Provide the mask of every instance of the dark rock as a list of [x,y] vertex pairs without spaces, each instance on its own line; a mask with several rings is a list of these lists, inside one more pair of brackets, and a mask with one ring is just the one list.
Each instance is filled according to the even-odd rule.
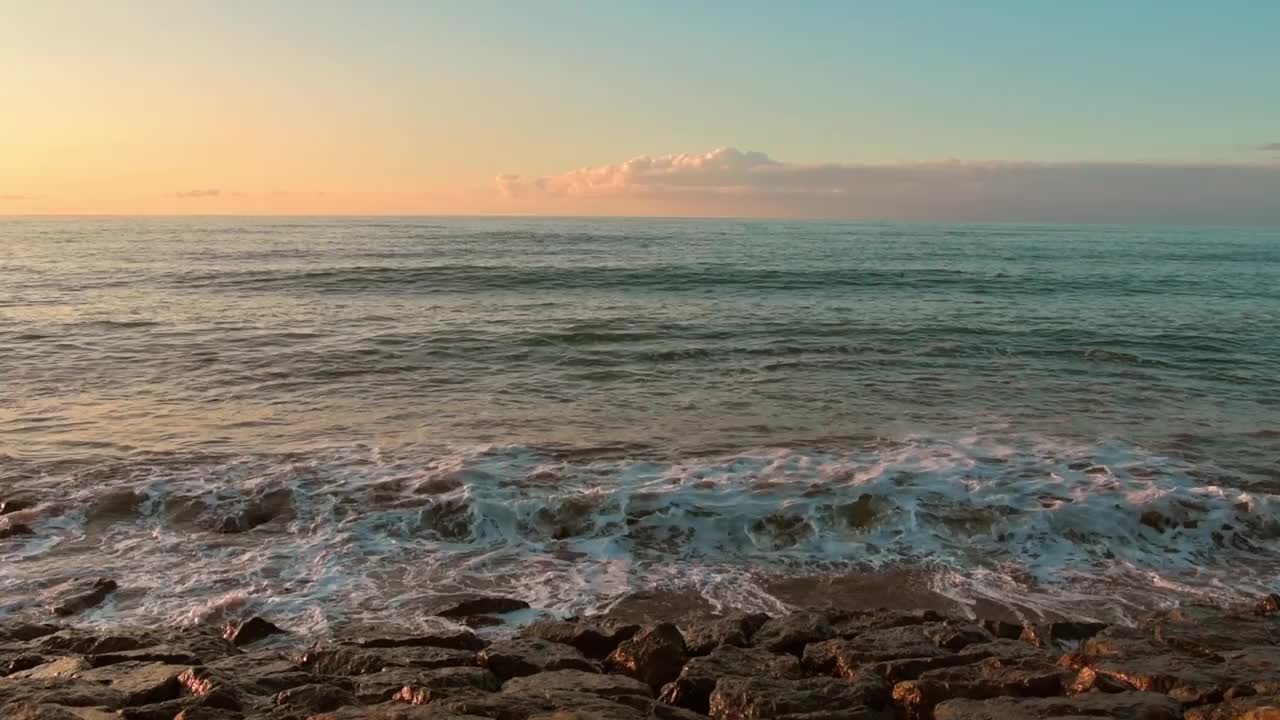
[[118,586],[116,582],[107,578],[99,578],[78,583],[62,595],[54,604],[52,610],[57,616],[69,616],[98,605],[104,601]]
[[42,652],[57,653],[71,653],[87,655],[100,655],[141,649],[155,644],[154,639],[144,633],[126,634],[93,635],[77,629],[63,629],[40,638],[35,647]]
[[893,701],[898,708],[900,717],[910,720],[927,720],[932,717],[933,708],[940,702],[954,698],[985,699],[1003,696],[1032,697],[1047,697],[1061,694],[1069,673],[1056,665],[1040,659],[1022,659],[1009,661],[999,658],[990,658],[973,664],[928,671],[916,679],[897,683],[893,689]]
[[6,720],[119,720],[119,715],[108,711],[104,708],[70,708],[65,706],[53,704],[37,704],[21,702],[4,707]]
[[127,706],[142,705],[176,699],[182,690],[178,677],[189,669],[185,667],[160,663],[125,662],[79,672],[76,679],[107,686],[123,695],[123,704]]
[[25,622],[18,620],[8,620],[0,624],[0,641],[9,641],[26,642],[54,634],[63,628],[50,624]]
[[687,653],[692,656],[705,656],[721,645],[731,645],[741,647],[750,646],[752,637],[764,623],[769,620],[769,616],[761,613],[735,613],[726,617],[688,624],[682,631],[685,640]]
[[1126,685],[1106,675],[1100,675],[1091,667],[1086,666],[1080,669],[1077,673],[1067,684],[1064,689],[1068,695],[1079,695],[1091,692],[1104,692],[1108,693],[1127,692],[1130,688]]
[[474,616],[468,616],[462,619],[462,623],[471,628],[476,628],[493,627],[506,624],[502,618],[491,615],[476,615]]
[[[852,638],[813,643],[806,648],[802,661],[805,667],[816,673],[848,678],[867,668],[872,668],[891,682],[913,679],[925,671],[977,662],[992,655],[1017,652],[998,642],[967,644],[969,639],[977,639],[982,636],[958,632],[946,624],[933,623],[890,627],[865,632]],[[1019,644],[1002,641],[1014,647]],[[940,642],[951,647],[942,647]]]
[[186,649],[172,646],[157,646],[137,649],[86,655],[86,660],[93,667],[102,667],[125,662],[141,662],[162,663],[174,665],[196,665],[201,663],[201,658]]
[[274,624],[260,617],[255,616],[238,624],[229,624],[224,628],[223,637],[237,647],[242,647],[274,635],[287,633]]
[[493,693],[464,693],[430,701],[425,707],[433,708],[458,714],[472,715],[501,720],[524,720],[546,714],[565,712],[599,713],[585,717],[612,718],[622,718],[640,720],[646,716],[634,709],[590,693],[549,690],[539,692],[521,691]]
[[20,654],[10,658],[4,668],[3,675],[9,675],[43,665],[50,660],[44,656],[36,654]]
[[518,639],[496,642],[480,652],[477,657],[480,666],[489,670],[504,681],[514,677],[559,670],[580,670],[588,672],[599,672],[599,668],[571,646],[534,639]]
[[607,619],[592,620],[540,621],[529,626],[521,632],[520,637],[539,639],[573,646],[587,657],[602,660],[615,650],[620,643],[634,636],[640,629],[639,625],[622,623]]
[[980,625],[995,638],[1000,639],[1019,640],[1022,636],[1024,628],[1020,625],[1000,620],[983,620]]
[[851,638],[869,631],[941,622],[946,618],[933,611],[906,611],[883,609],[875,610],[847,611],[836,613],[829,611],[825,614],[832,623],[835,633],[832,637]]
[[13,673],[8,677],[15,680],[38,679],[52,679],[75,676],[91,667],[84,658],[76,656],[69,656],[65,657],[47,658],[45,662]]
[[783,680],[763,678],[725,678],[718,683],[709,700],[709,716],[718,720],[846,720],[889,720],[893,713],[883,707],[888,688],[882,685],[862,685],[826,678],[811,678],[800,680]]
[[426,670],[411,668],[394,668],[353,678],[352,687],[357,700],[363,703],[374,703],[390,700],[401,695],[408,697],[428,696],[439,697],[454,694],[461,690],[479,690],[489,692],[497,691],[501,684],[494,674],[483,668],[468,666]]
[[1258,695],[1236,699],[1219,704],[1190,708],[1184,715],[1184,720],[1280,720],[1280,695]]
[[470,651],[426,646],[368,649],[345,645],[315,647],[309,650],[297,660],[298,666],[320,675],[341,676],[362,675],[396,667],[405,667],[427,669],[473,665],[477,663],[476,654]]
[[207,669],[217,676],[241,678],[240,688],[252,695],[273,697],[281,691],[315,682],[315,676],[310,672],[305,671],[293,662],[273,652],[266,650],[229,656],[209,663]]
[[762,649],[746,649],[731,645],[722,645],[706,656],[693,658],[685,665],[676,679],[663,687],[659,698],[662,702],[704,714],[708,713],[710,695],[721,678],[727,677],[789,679],[800,679],[803,675],[799,660],[792,655],[770,653]]
[[806,645],[835,637],[835,631],[825,615],[812,612],[802,612],[768,620],[757,631],[752,640],[753,645],[770,651],[801,655]]
[[626,696],[636,696],[652,698],[650,687],[638,680],[623,675],[609,675],[571,670],[563,670],[514,678],[503,684],[502,691],[509,693],[523,692],[532,693],[561,692],[575,692],[586,693],[606,698],[616,698]]
[[943,702],[934,709],[934,720],[1041,720],[1077,718],[1110,718],[1129,720],[1177,720],[1182,717],[1182,708],[1176,701],[1159,694],[1130,692],[1114,694],[1093,694],[1060,698],[1002,698],[983,700],[960,699]]
[[366,648],[429,647],[475,651],[482,649],[488,644],[469,630],[462,631],[440,632],[423,635],[396,637],[379,637],[357,640],[353,644]]
[[7,523],[0,523],[0,539],[4,539],[22,536],[29,536],[35,533],[29,525],[22,523]]
[[947,621],[942,623],[921,625],[926,629],[925,636],[940,648],[952,651],[957,651],[971,645],[989,642],[995,639],[992,635],[982,628],[973,624]]
[[499,596],[491,596],[470,594],[445,597],[437,600],[425,614],[441,617],[458,618],[479,615],[495,615],[530,608],[528,603],[518,599]]
[[184,709],[180,712],[172,717],[172,720],[241,720],[245,717],[242,713],[221,709],[197,706]]
[[146,496],[132,489],[115,489],[106,492],[94,498],[86,512],[87,521],[92,525],[102,526],[133,517],[138,507],[146,501]]
[[306,720],[490,720],[490,718],[474,715],[460,714],[437,705],[416,706],[394,702],[366,707],[349,707],[330,712],[313,715]]
[[355,697],[350,693],[340,688],[325,684],[309,684],[283,691],[277,694],[274,699],[274,703],[279,706],[302,709],[314,713],[334,710],[340,707],[357,703]]
[[215,532],[232,534],[246,532],[276,519],[287,520],[294,516],[293,497],[292,491],[287,488],[278,488],[253,498],[237,513],[223,517],[215,526]]
[[1280,643],[1280,616],[1263,616],[1227,613],[1215,608],[1193,606],[1152,614],[1140,623],[1139,630],[1158,645],[1212,659],[1222,652],[1244,647]]
[[663,623],[645,628],[630,639],[621,643],[606,660],[606,666],[615,671],[625,673],[647,684],[655,691],[678,676],[685,661],[686,653],[684,638],[675,625]]
[[1280,613],[1280,594],[1272,593],[1259,600],[1255,607],[1255,613],[1262,615],[1266,615]]
[[220,672],[209,668],[198,667],[186,670],[178,677],[178,681],[188,694],[200,700],[204,706],[232,710],[239,710],[249,704],[240,688],[226,676]]
[[79,708],[96,707],[118,708],[123,706],[125,699],[123,693],[109,686],[72,678],[60,678],[15,680],[11,678],[0,678],[0,709],[17,703],[48,704]]
[[16,512],[33,508],[38,504],[33,497],[20,495],[12,495],[0,500],[0,515],[5,515]]
[[1060,647],[1068,644],[1081,642],[1105,630],[1108,626],[1103,623],[1061,621],[1038,624],[1029,624],[1024,626],[1021,639],[1034,646],[1047,648]]

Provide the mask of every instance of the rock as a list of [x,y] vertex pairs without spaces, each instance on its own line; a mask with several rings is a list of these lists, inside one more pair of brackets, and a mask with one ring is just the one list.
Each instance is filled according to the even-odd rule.
[[1102,623],[1080,622],[1052,622],[1040,624],[1029,624],[1024,626],[1021,639],[1034,646],[1048,648],[1059,647],[1083,641],[1105,630],[1108,626]]
[[41,652],[58,653],[73,653],[87,655],[96,655],[136,650],[155,644],[153,640],[141,633],[127,635],[123,634],[93,635],[74,629],[62,629],[57,632],[40,638],[36,646]]
[[479,615],[496,615],[529,608],[529,604],[524,601],[509,597],[466,594],[441,598],[433,604],[426,614],[439,617],[458,618]]
[[89,523],[100,526],[105,525],[133,517],[138,507],[146,501],[146,496],[132,489],[115,489],[106,492],[94,498],[86,512],[86,516]]
[[571,646],[534,639],[518,639],[497,642],[484,649],[477,656],[479,665],[489,670],[504,681],[514,677],[559,670],[580,670],[588,672],[599,672],[599,668]]
[[1024,630],[1023,626],[1017,624],[999,620],[984,620],[979,624],[989,633],[995,638],[999,639],[1020,640]]
[[493,627],[506,624],[501,617],[490,615],[476,615],[462,618],[462,623],[471,628],[475,629],[487,627]]
[[893,683],[914,678],[926,671],[976,662],[998,653],[1017,654],[1009,645],[1018,646],[1008,641],[972,644],[956,650],[940,647],[939,642],[955,647],[968,638],[965,634],[952,634],[949,629],[938,625],[923,624],[891,627],[868,631],[849,639],[830,640],[809,645],[804,652],[802,664],[813,672],[848,678],[869,667]]
[[622,623],[607,619],[594,620],[540,621],[525,628],[519,636],[526,638],[539,639],[573,646],[587,657],[602,660],[615,650],[619,644],[635,635],[640,629],[639,625]]
[[11,676],[16,673],[36,667],[50,661],[50,659],[41,655],[25,653],[9,657],[0,675]]
[[1260,616],[1248,614],[1232,614],[1214,608],[1192,606],[1153,614],[1140,623],[1140,631],[1158,645],[1207,658],[1214,658],[1222,652],[1234,650],[1244,646],[1257,646],[1280,643],[1280,616]]
[[718,720],[845,720],[891,720],[892,712],[883,708],[888,690],[885,686],[862,686],[828,678],[811,678],[800,680],[783,680],[763,678],[725,678],[718,683],[709,700],[709,716]]
[[674,624],[662,623],[645,628],[630,639],[621,643],[606,660],[606,666],[615,671],[625,673],[645,683],[655,690],[678,677],[685,660],[686,649],[683,637]]
[[227,677],[220,672],[209,668],[198,667],[188,669],[178,676],[178,682],[190,695],[200,700],[202,704],[208,707],[232,710],[239,710],[248,703],[240,689]]
[[909,611],[891,610],[882,608],[874,610],[850,611],[826,611],[825,616],[832,622],[835,633],[834,637],[851,638],[869,631],[941,622],[946,618],[933,611]]
[[1052,663],[1037,659],[1006,660],[999,658],[990,658],[973,664],[928,671],[913,680],[898,682],[893,689],[893,700],[899,711],[899,716],[908,720],[927,720],[932,717],[933,708],[942,701],[956,698],[985,699],[1003,696],[1032,697],[1046,697],[1062,694],[1065,681],[1070,677],[1068,672]]
[[1280,695],[1258,695],[1231,700],[1220,704],[1202,706],[1189,709],[1184,715],[1184,720],[1280,720]]
[[22,523],[5,522],[0,524],[0,539],[5,539],[15,537],[34,535],[34,531],[29,525]]
[[74,678],[59,677],[50,679],[22,679],[0,678],[0,708],[20,703],[60,705],[73,708],[104,707],[113,709],[121,707],[125,699],[121,692],[110,687]]
[[290,520],[294,515],[292,490],[286,488],[279,488],[264,493],[249,500],[245,507],[233,514],[224,517],[215,524],[214,531],[221,533],[243,533],[277,519]]
[[199,665],[202,661],[200,657],[186,649],[172,646],[156,646],[137,649],[86,655],[86,659],[92,667],[103,667],[124,662],[139,662],[162,663],[174,665]]
[[274,703],[278,706],[283,706],[305,710],[312,713],[330,711],[346,705],[353,705],[357,702],[352,694],[340,688],[325,684],[309,684],[279,692],[274,699]]
[[416,706],[397,703],[388,703],[367,707],[349,707],[330,712],[313,715],[306,720],[491,720],[481,716],[460,714],[436,705]]
[[55,633],[62,629],[55,625],[40,623],[33,623],[17,620],[8,620],[0,623],[0,641],[9,641],[26,642],[47,636]]
[[226,657],[210,663],[206,668],[216,676],[242,678],[241,688],[251,694],[272,697],[284,690],[315,682],[315,675],[300,668],[293,662],[273,652],[259,651]]
[[72,656],[52,659],[28,669],[12,673],[8,677],[15,680],[24,679],[51,679],[63,677],[73,677],[86,670],[90,669],[90,665],[84,658]]
[[116,582],[107,578],[97,578],[92,580],[78,583],[62,595],[55,603],[52,608],[54,613],[59,616],[69,616],[98,605],[104,601],[118,586]]
[[260,617],[255,616],[238,624],[229,624],[224,628],[223,637],[237,647],[242,647],[274,635],[287,633],[274,624]]
[[0,500],[0,516],[33,508],[38,504],[34,497],[21,495],[10,495]]
[[421,635],[398,637],[379,637],[357,640],[353,644],[366,648],[429,647],[463,650],[477,651],[486,647],[487,643],[469,630],[462,631],[443,632]]
[[762,649],[746,649],[731,645],[722,645],[706,656],[693,658],[685,665],[676,679],[663,687],[659,698],[662,702],[704,714],[708,713],[710,696],[720,678],[729,677],[787,679],[800,679],[803,675],[799,660],[792,655],[770,653]]
[[198,706],[185,709],[173,716],[173,720],[243,720],[244,716],[240,713],[223,709],[203,707]]
[[812,612],[802,612],[768,620],[757,631],[752,640],[753,646],[760,647],[770,651],[792,654],[798,656],[802,654],[806,645],[835,637],[835,631],[825,615]]
[[685,640],[687,653],[692,656],[704,656],[723,645],[746,647],[750,645],[752,637],[764,623],[769,620],[769,616],[761,613],[735,613],[726,617],[690,624],[681,630]]
[[1021,699],[1005,698],[982,700],[962,699],[945,701],[934,709],[934,720],[1040,720],[1078,718],[1111,718],[1127,720],[1177,720],[1183,716],[1180,703],[1160,694],[1130,692],[1114,694],[1091,694],[1074,697]]
[[129,706],[143,705],[177,698],[182,690],[179,677],[190,668],[160,663],[125,662],[80,672],[76,677],[81,680],[108,686],[122,694],[124,698],[123,704]]
[[70,707],[53,704],[18,703],[4,708],[6,720],[119,720],[119,715],[104,708],[92,708]]
[[1280,613],[1280,594],[1272,593],[1259,600],[1255,607],[1255,613],[1262,615],[1266,615]]
[[454,694],[461,690],[479,690],[489,692],[497,691],[501,684],[494,674],[483,668],[469,666],[465,667],[451,667],[428,670],[409,668],[395,668],[356,677],[352,682],[353,693],[361,703],[375,703],[389,700],[404,695],[404,702],[417,698],[439,697]]
[[652,692],[649,686],[638,680],[623,675],[609,675],[571,670],[563,670],[514,678],[503,684],[502,691],[510,693],[524,692],[533,693],[558,692],[575,692],[586,693],[606,698],[616,698],[626,696],[637,696],[652,699]]
[[320,675],[339,676],[361,675],[397,667],[430,669],[437,668],[476,665],[477,660],[474,652],[427,646],[418,646],[376,649],[367,649],[346,645],[314,647],[297,659],[298,666]]

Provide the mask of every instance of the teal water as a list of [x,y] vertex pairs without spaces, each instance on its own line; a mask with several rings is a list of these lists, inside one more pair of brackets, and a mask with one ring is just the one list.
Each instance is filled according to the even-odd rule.
[[[578,579],[573,603],[543,597],[544,606],[581,609],[654,582],[742,588],[753,573],[901,563],[934,566],[957,597],[1008,597],[1013,577],[1048,608],[1119,582],[1138,604],[1153,587],[1219,595],[1276,588],[1280,438],[1280,229],[1246,229],[581,219],[66,219],[0,220],[0,486],[42,501],[32,537],[9,542],[0,590],[51,584],[104,565],[123,575],[161,547],[138,548],[138,537],[158,533],[194,553],[190,572],[166,582],[176,588],[109,612],[172,616],[213,596],[245,592],[304,618],[351,613],[343,564],[466,558],[472,570],[424,569],[412,592],[388,589],[408,579],[360,574],[368,597],[400,598],[507,572],[516,561],[539,569],[515,585],[531,593],[549,577]],[[285,579],[277,558],[205,533],[218,517],[276,491],[288,496],[288,511],[250,533],[287,535],[290,553],[328,558],[315,573]],[[655,547],[680,544],[684,575],[661,577]],[[128,491],[138,502],[93,523],[103,496]],[[252,571],[235,573],[193,559],[213,546]],[[705,591],[728,604],[758,602],[760,592]],[[38,601],[37,592],[15,595],[14,611]]]

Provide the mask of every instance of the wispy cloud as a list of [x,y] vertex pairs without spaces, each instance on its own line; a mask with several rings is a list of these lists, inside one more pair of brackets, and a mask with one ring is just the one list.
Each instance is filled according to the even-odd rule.
[[32,196],[17,194],[0,194],[0,201],[23,201],[32,199]]
[[943,220],[1022,220],[1116,222],[1280,222],[1280,167],[1264,164],[1212,164],[1009,162],[948,161],[905,164],[801,164],[776,161],[763,153],[721,148],[706,153],[640,157],[618,164],[583,168],[526,182],[508,180],[501,189],[510,198],[525,190],[565,205],[607,207],[610,213],[643,207],[644,212]]
[[1258,150],[1276,152],[1280,152],[1280,142],[1273,143],[1269,143],[1258,146]]
[[222,190],[215,188],[207,189],[196,189],[185,191],[175,193],[175,196],[181,198],[214,198],[222,195]]
[[518,196],[520,192],[521,182],[520,176],[516,174],[500,174],[495,180],[495,184],[498,191],[502,196],[510,198]]

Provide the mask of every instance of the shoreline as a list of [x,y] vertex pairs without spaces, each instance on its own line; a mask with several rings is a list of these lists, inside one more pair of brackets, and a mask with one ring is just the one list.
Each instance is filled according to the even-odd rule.
[[285,631],[257,616],[224,627],[88,629],[65,621],[101,602],[112,590],[101,580],[59,604],[50,623],[0,619],[0,717],[30,720],[245,720],[350,720],[379,718],[407,720],[642,720],[750,719],[799,720],[965,720],[1078,717],[1213,720],[1280,718],[1280,596],[1272,595],[1242,607],[1191,606],[1149,613],[1132,626],[1058,620],[1018,624],[999,617],[966,618],[930,610],[811,608],[773,616],[737,612],[717,615],[656,592],[608,614],[576,619],[545,619],[493,633],[528,610],[527,602],[502,596],[458,595],[410,612],[414,619],[440,618],[439,631],[367,628],[322,641]]

